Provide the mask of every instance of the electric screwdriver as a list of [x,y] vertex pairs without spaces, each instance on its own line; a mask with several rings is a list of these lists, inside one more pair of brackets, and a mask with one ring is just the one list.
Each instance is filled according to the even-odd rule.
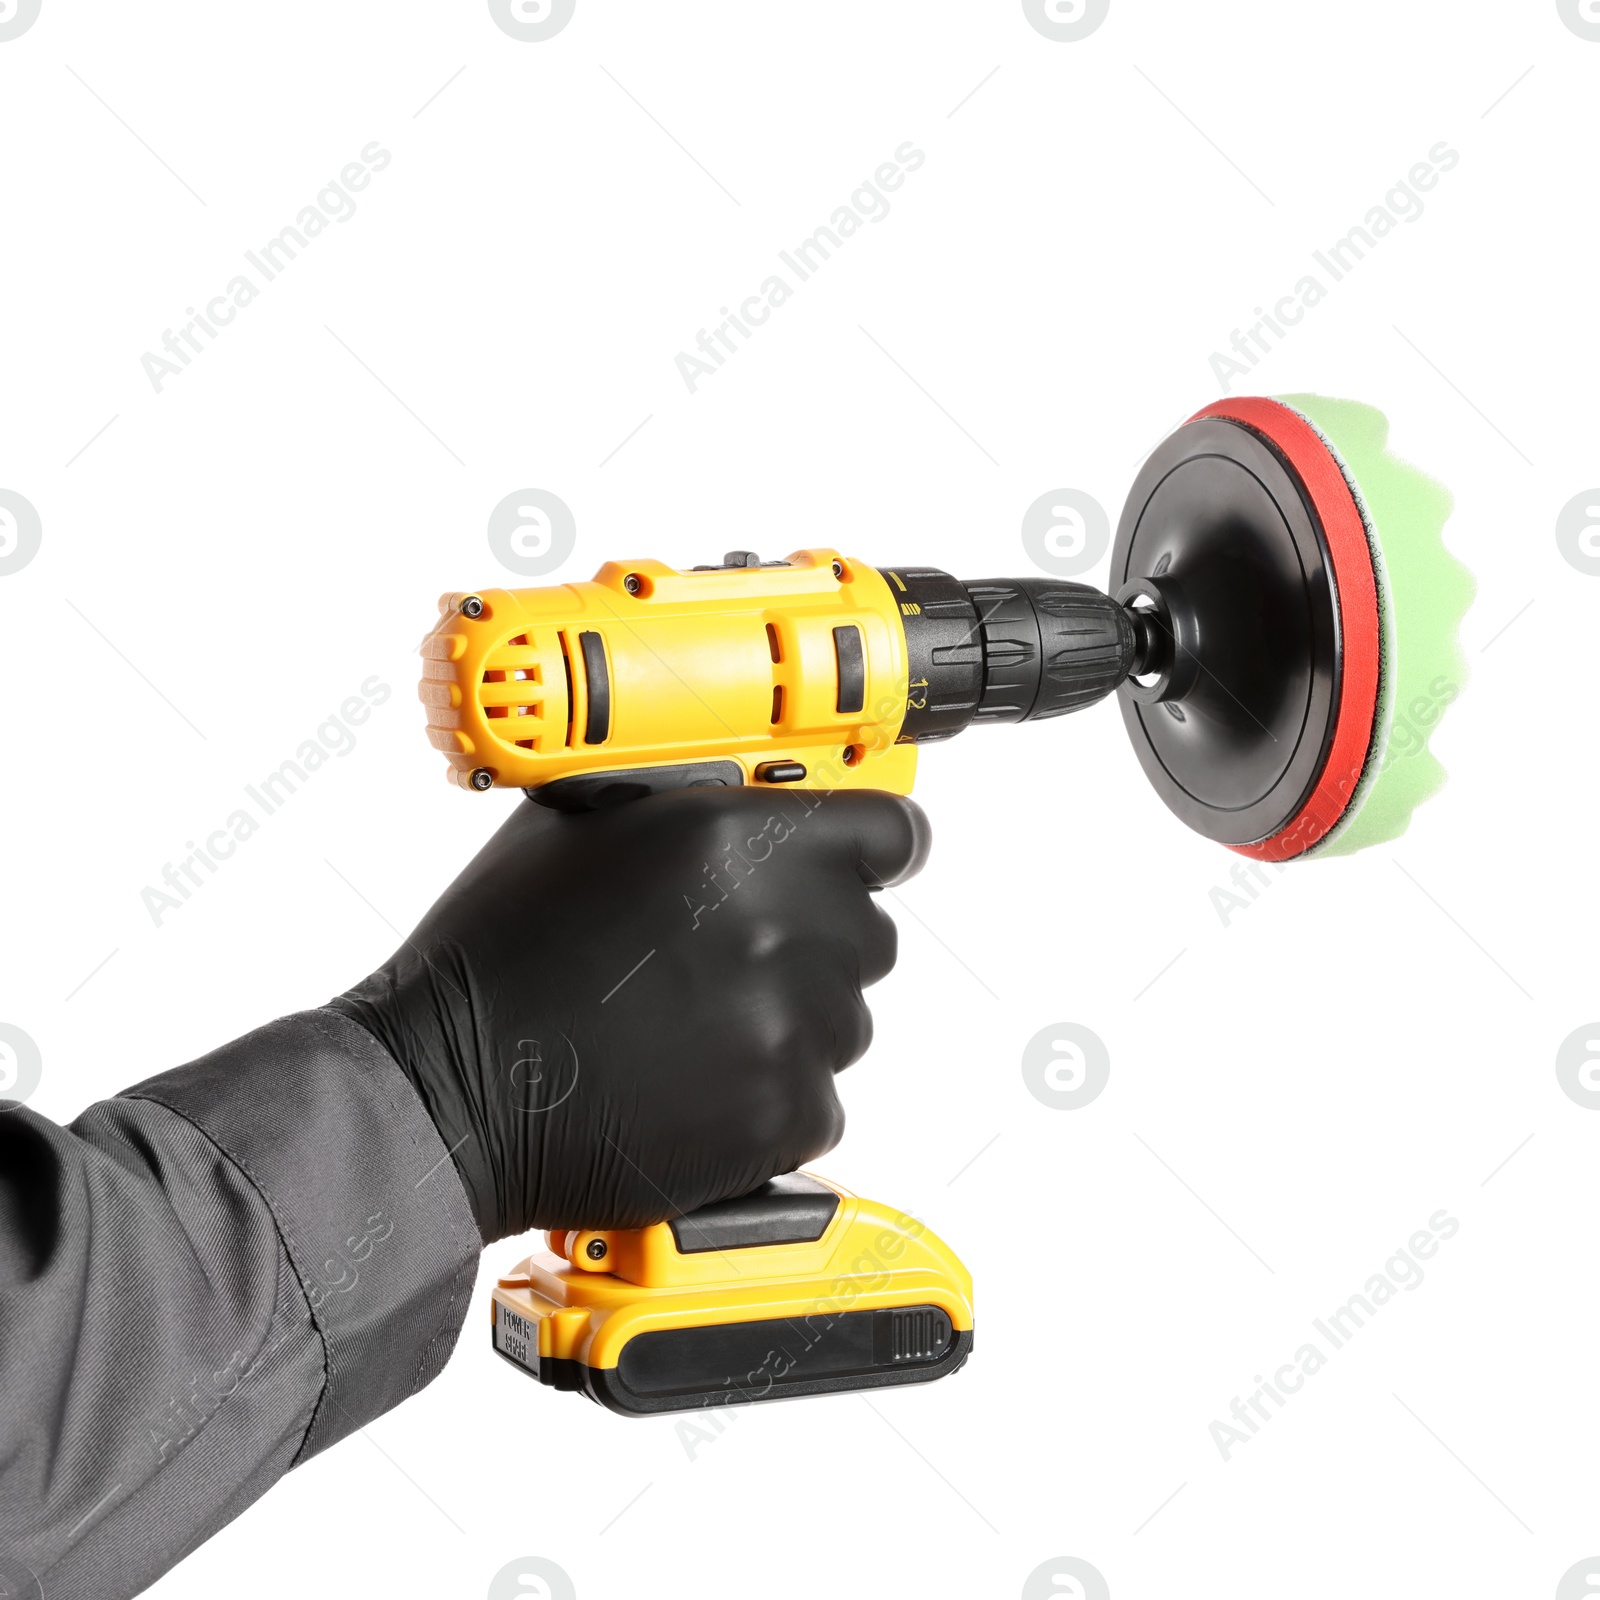
[[970,724],[1050,718],[1091,703],[1158,661],[1163,639],[1152,612],[1128,607],[1085,585],[1047,579],[960,581],[929,567],[874,568],[829,549],[811,549],[769,563],[735,550],[720,565],[679,572],[653,560],[606,563],[593,580],[546,589],[488,590],[442,597],[442,619],[426,642],[423,690],[432,742],[446,754],[455,781],[474,789],[514,784],[545,805],[575,811],[681,786],[748,784],[911,791],[918,744],[951,738]]

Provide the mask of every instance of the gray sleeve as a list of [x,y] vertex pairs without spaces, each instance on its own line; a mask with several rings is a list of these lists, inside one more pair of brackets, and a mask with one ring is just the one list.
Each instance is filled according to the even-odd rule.
[[410,1083],[370,1035],[340,1014],[321,1009],[286,1018],[91,1108],[67,1128],[0,1103],[0,1593],[112,1600],[138,1593],[257,1498],[284,1472],[415,1393],[437,1375],[452,1350],[471,1297],[480,1239],[452,1161]]

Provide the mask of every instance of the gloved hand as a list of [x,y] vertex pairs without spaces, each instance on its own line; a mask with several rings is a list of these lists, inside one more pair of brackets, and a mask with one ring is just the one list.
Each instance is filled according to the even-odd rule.
[[872,1024],[861,991],[892,969],[897,931],[870,891],[919,871],[930,843],[926,817],[914,803],[882,793],[706,789],[661,794],[593,812],[566,816],[524,800],[385,966],[330,1004],[377,1036],[416,1086],[458,1168],[485,1242],[536,1227],[639,1227],[751,1190],[831,1149],[844,1127],[832,1077],[867,1050]]

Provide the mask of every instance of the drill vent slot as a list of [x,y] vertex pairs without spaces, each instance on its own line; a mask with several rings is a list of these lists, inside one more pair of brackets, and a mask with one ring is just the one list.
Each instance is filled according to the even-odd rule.
[[566,631],[561,631],[558,636],[567,693],[566,747],[572,748],[574,744],[574,727],[575,705],[573,671],[570,649],[570,642]]
[[579,635],[587,688],[587,709],[584,742],[589,745],[603,743],[609,734],[611,711],[611,695],[609,674],[603,638],[597,631],[583,631]]
[[538,751],[548,734],[543,724],[546,712],[545,669],[529,630],[525,630],[493,647],[488,653],[474,697],[483,717],[493,726],[496,737],[523,750]]

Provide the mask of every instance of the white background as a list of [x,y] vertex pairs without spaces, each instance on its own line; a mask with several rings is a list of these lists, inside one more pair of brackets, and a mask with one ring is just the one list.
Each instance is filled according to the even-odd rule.
[[[441,590],[510,582],[487,548],[488,511],[520,486],[559,493],[578,519],[569,579],[629,554],[682,563],[817,544],[979,576],[1027,571],[1020,516],[1042,492],[1072,485],[1115,513],[1147,449],[1217,390],[1209,358],[1443,139],[1461,163],[1235,392],[1316,391],[1371,400],[1392,418],[1394,446],[1456,491],[1449,542],[1480,580],[1463,636],[1473,679],[1434,740],[1452,780],[1397,844],[1288,872],[1225,928],[1209,897],[1236,859],[1177,825],[1146,786],[1112,705],[1033,729],[976,731],[924,754],[918,793],[936,828],[931,865],[900,894],[901,966],[873,995],[878,1042],[843,1083],[850,1130],[821,1170],[922,1216],[963,1254],[977,1278],[978,1349],[962,1375],[932,1387],[755,1409],[691,1460],[670,1419],[631,1423],[521,1380],[489,1352],[486,1286],[524,1251],[510,1240],[485,1254],[478,1304],[447,1373],[418,1398],[289,1478],[155,1589],[162,1595],[479,1594],[517,1556],[558,1561],[584,1600],[626,1595],[1015,1594],[1049,1557],[1092,1561],[1117,1596],[1535,1595],[1595,1550],[1594,1179],[1600,1120],[1557,1087],[1556,1047],[1600,1009],[1593,987],[1593,622],[1600,584],[1559,557],[1557,511],[1596,480],[1594,110],[1600,55],[1547,4],[1118,1],[1092,38],[1052,43],[1011,3],[673,7],[585,0],[557,38],[517,43],[480,3],[132,7],[47,0],[34,28],[0,48],[0,486],[28,496],[44,525],[38,558],[0,583],[0,732],[4,753],[0,1016],[40,1044],[39,1110],[65,1121],[94,1099],[347,986],[385,955],[514,801],[455,790],[422,734],[414,651]],[[882,222],[866,227],[692,397],[672,360],[908,139],[927,153]],[[393,154],[348,221],[330,228],[158,396],[139,362],[373,139]],[[374,673],[395,691],[337,758],[158,929],[139,895]],[[1459,1234],[1228,1464],[1207,1430],[1442,1207]],[[1079,1112],[1041,1106],[1018,1068],[1025,1042],[1062,1020],[1093,1028],[1111,1050],[1110,1087]]]

